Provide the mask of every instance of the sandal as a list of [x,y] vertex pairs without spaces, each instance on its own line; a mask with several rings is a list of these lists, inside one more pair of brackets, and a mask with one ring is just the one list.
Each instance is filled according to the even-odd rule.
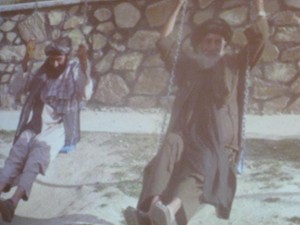
[[139,210],[132,207],[127,207],[123,212],[127,225],[150,225],[150,221],[147,214]]
[[177,225],[177,223],[173,215],[173,218],[170,211],[165,205],[160,202],[154,202],[156,203],[152,204],[150,209],[149,214],[152,225]]

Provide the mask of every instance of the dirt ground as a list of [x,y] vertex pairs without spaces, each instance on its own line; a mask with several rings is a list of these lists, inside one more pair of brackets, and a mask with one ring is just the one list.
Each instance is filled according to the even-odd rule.
[[[37,181],[34,185],[30,198],[28,202],[21,202],[12,225],[112,225],[125,225],[122,212],[128,205],[135,206],[141,187],[141,179],[143,168],[155,153],[158,147],[157,143],[160,137],[156,135],[136,134],[126,134],[95,132],[83,132],[81,141],[78,145],[76,151],[66,154],[60,154],[49,167],[46,176],[39,176]],[[243,174],[238,176],[238,187],[232,210],[230,220],[220,220],[215,217],[214,207],[209,206],[203,206],[188,225],[251,225],[255,224],[264,225],[295,225],[300,223],[300,140],[288,139],[278,141],[269,140],[249,139],[247,143],[245,170]],[[12,139],[13,133],[0,132],[0,166],[1,168],[8,154]],[[11,194],[0,196],[5,198]],[[0,224],[4,224],[0,219]]]

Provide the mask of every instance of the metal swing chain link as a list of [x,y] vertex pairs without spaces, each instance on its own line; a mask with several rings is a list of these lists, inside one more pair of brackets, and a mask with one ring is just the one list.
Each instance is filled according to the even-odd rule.
[[[245,135],[246,128],[245,130],[246,124],[246,113],[248,109],[249,99],[249,90],[251,85],[250,78],[250,67],[248,64],[249,58],[249,54],[247,51],[246,62],[247,66],[246,68],[245,79],[244,83],[245,81],[243,104],[243,112],[242,119],[241,124],[242,122],[241,131],[241,152],[239,162],[238,172],[241,173],[243,172],[244,162],[245,149],[246,145],[245,143],[246,133]],[[250,10],[254,11],[253,10],[253,3],[250,2]],[[252,18],[251,16],[250,20],[253,20],[253,16],[254,14],[255,13],[251,12]]]
[[[71,138],[70,143],[67,143],[67,145],[76,145],[76,143],[74,143],[74,140],[76,136],[77,131],[78,123],[80,123],[80,115],[79,111],[81,110],[81,102],[78,102],[77,107],[77,109],[76,109],[78,113],[74,114],[77,116],[74,119],[73,123],[73,127],[72,140]],[[87,18],[88,4],[88,0],[84,0],[84,10],[83,14],[84,18],[84,26],[86,26],[87,22]],[[73,108],[72,110],[74,110]],[[76,93],[75,94],[76,96]],[[80,130],[79,131],[80,133]]]
[[[171,95],[174,84],[175,77],[176,67],[180,53],[182,40],[183,40],[183,30],[184,26],[185,18],[187,14],[188,2],[190,0],[185,0],[183,4],[183,7],[181,11],[181,18],[179,26],[178,35],[177,34],[175,53],[172,62],[172,68],[168,85],[166,97],[167,101]],[[168,107],[162,107],[163,115],[161,130],[160,133],[161,134],[157,149],[158,151],[162,146],[165,135],[166,128],[168,123]]]

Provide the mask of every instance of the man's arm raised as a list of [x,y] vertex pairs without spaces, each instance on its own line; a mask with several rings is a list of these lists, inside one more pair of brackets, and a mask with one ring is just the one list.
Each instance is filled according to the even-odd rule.
[[255,6],[256,12],[258,16],[264,16],[262,17],[266,16],[265,10],[264,7],[264,0],[255,0]]
[[161,32],[161,36],[160,37],[161,39],[166,37],[173,31],[176,21],[177,18],[181,8],[186,0],[175,0],[173,5],[173,9],[171,14],[168,19],[167,22],[163,28]]
[[244,32],[248,41],[248,52],[249,52],[248,56],[250,68],[251,68],[255,65],[262,54],[264,47],[269,35],[269,28],[264,7],[264,0],[254,0],[255,16],[256,19]]

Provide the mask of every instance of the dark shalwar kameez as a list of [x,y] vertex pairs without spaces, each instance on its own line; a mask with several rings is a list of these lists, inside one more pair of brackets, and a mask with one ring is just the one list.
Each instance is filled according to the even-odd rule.
[[[262,52],[268,32],[267,21],[261,17],[252,26],[244,31],[249,43],[236,55],[225,55],[212,69],[202,69],[194,59],[182,54],[176,66],[176,80],[179,89],[174,102],[169,127],[162,147],[146,167],[144,173],[143,187],[138,204],[138,209],[145,211],[149,210],[151,198],[156,195],[160,195],[164,203],[167,204],[175,197],[181,198],[182,206],[176,217],[179,225],[187,224],[201,203],[209,203],[216,207],[218,217],[228,219],[236,189],[235,164],[238,158],[241,142],[241,128],[243,108],[244,87],[246,71],[252,68],[256,63]],[[169,55],[173,53],[164,49],[164,43],[158,43],[162,58],[166,63],[167,69],[172,70]],[[175,49],[172,45],[170,49]]]

